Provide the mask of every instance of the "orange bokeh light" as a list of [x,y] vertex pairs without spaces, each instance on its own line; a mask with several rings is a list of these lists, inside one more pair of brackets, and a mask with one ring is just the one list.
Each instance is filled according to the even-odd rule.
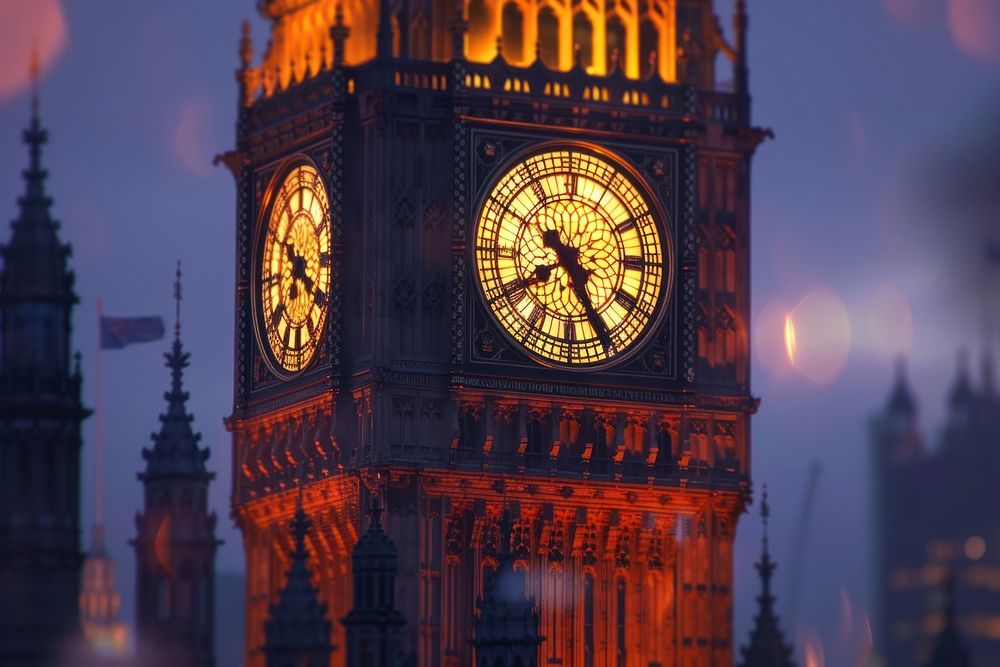
[[832,291],[824,287],[817,287],[809,292],[786,316],[786,332],[792,332],[791,347],[786,334],[786,349],[789,353],[789,361],[802,374],[816,384],[829,384],[838,376],[846,363],[851,347],[851,327],[846,308],[840,298]]
[[993,62],[1000,62],[1000,4],[995,0],[947,0],[947,20],[952,37],[956,44],[965,54],[978,60]]
[[50,70],[64,51],[68,40],[67,22],[60,0],[3,0],[0,4],[0,102],[24,92],[30,86],[29,64],[33,53],[37,48],[41,77]]

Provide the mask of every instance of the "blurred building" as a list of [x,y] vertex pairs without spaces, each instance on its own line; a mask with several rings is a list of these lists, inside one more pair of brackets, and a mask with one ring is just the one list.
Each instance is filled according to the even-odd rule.
[[23,135],[29,154],[23,196],[18,199],[19,212],[12,224],[10,240],[2,248],[3,268],[0,274],[0,664],[28,667],[56,665],[60,655],[74,649],[80,637],[79,599],[82,556],[80,541],[80,481],[81,421],[90,413],[82,406],[79,354],[74,361],[71,349],[72,311],[78,300],[68,262],[72,248],[59,240],[59,224],[51,215],[52,200],[46,191],[47,172],[42,165],[42,149],[49,136],[40,121],[37,92],[33,95],[30,125]]
[[84,562],[80,600],[80,610],[81,622],[84,637],[96,655],[94,659],[107,658],[110,665],[130,651],[128,629],[121,621],[119,615],[121,599],[117,589],[114,564],[105,548],[103,526],[95,525],[93,531],[92,546]]
[[948,618],[944,582],[954,573],[957,604],[953,623],[964,637],[976,665],[1000,665],[1000,511],[1000,480],[1000,402],[995,385],[992,358],[984,357],[977,380],[972,379],[967,359],[963,356],[949,392],[945,425],[935,437],[928,437],[920,427],[918,406],[901,364],[886,406],[872,421],[874,527],[876,604],[875,649],[890,667],[915,667],[929,661],[934,639],[944,628]]
[[220,542],[215,537],[216,516],[208,504],[208,486],[214,475],[205,466],[211,450],[199,445],[201,436],[192,429],[193,416],[187,410],[188,393],[183,389],[183,371],[189,364],[190,354],[183,349],[179,324],[180,272],[178,268],[176,295],[178,302],[178,320],[171,349],[164,355],[171,374],[170,388],[164,395],[168,407],[160,417],[161,429],[152,436],[153,446],[142,451],[147,467],[138,476],[143,485],[143,512],[136,516],[137,535],[133,542],[136,555],[136,587],[137,663],[147,667],[214,667],[215,553]]

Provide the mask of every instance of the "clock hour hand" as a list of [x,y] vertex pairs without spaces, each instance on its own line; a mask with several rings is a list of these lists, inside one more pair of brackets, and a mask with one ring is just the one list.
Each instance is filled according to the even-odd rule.
[[590,271],[582,267],[579,262],[579,249],[564,244],[559,238],[558,232],[554,230],[548,230],[543,233],[543,245],[554,250],[560,265],[565,269],[569,277],[574,293],[584,309],[587,318],[601,343],[606,349],[611,347],[611,341],[604,321],[594,307],[587,291],[586,286],[590,276]]

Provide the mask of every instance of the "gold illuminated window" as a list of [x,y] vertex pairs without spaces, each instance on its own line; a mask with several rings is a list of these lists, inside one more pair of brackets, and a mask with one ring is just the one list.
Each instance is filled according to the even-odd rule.
[[503,329],[528,351],[545,362],[570,366],[592,365],[606,362],[632,348],[656,317],[665,292],[669,253],[651,206],[632,176],[608,159],[588,150],[575,147],[542,152],[523,159],[506,170],[485,198],[478,219],[475,237],[476,272],[486,304]]

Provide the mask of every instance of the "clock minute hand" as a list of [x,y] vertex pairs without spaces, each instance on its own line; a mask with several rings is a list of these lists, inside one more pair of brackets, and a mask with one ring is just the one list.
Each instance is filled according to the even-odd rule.
[[560,264],[568,273],[573,291],[583,307],[588,320],[591,324],[600,342],[606,349],[612,346],[605,323],[594,307],[585,286],[589,280],[590,272],[582,267],[579,262],[579,249],[563,244],[559,238],[558,231],[548,230],[543,233],[543,245],[555,251]]

